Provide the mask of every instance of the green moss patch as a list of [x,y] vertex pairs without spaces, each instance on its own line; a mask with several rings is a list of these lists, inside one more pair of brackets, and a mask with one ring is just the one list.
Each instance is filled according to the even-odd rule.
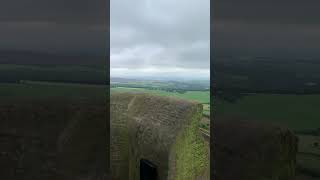
[[199,133],[198,127],[199,123],[198,120],[201,119],[201,113],[197,113],[194,117],[191,122],[185,130],[179,135],[178,135],[176,143],[174,148],[175,152],[176,160],[176,165],[175,180],[182,180],[195,179],[204,175],[207,171],[209,167],[209,148]]

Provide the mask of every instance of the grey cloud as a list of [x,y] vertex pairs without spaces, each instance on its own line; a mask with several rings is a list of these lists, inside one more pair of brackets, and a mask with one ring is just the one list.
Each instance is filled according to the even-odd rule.
[[23,0],[25,1],[17,0],[1,0],[0,5],[0,21],[47,21],[59,23],[87,23],[104,24],[106,19],[107,14],[106,9],[107,11],[108,1],[102,0]]
[[209,51],[210,27],[210,11],[209,0],[192,0],[184,1],[180,0],[176,1],[163,0],[153,1],[138,1],[134,3],[129,0],[113,0],[111,3],[111,68],[119,68],[123,67],[128,68],[160,68],[165,72],[166,68],[203,69],[208,71],[210,62]]
[[96,53],[105,51],[104,47],[105,49],[106,40],[101,38],[106,36],[103,28],[97,28],[93,26],[74,25],[49,23],[47,22],[41,22],[5,23],[0,23],[0,38],[1,40],[0,45],[0,49],[15,49],[20,50],[41,51],[54,53],[59,52],[79,52],[79,51]]
[[295,25],[281,24],[283,25],[275,24],[254,24],[239,22],[230,22],[224,21],[222,22],[217,22],[215,31],[217,35],[215,39],[216,43],[221,47],[244,47],[253,48],[257,46],[265,48],[282,48],[286,47],[299,48],[305,47],[306,48],[315,46],[319,45],[320,35],[318,32],[320,31],[320,25]]
[[22,1],[18,0],[2,0],[0,3],[0,49],[8,49],[38,51],[43,51],[53,53],[93,53],[102,55],[106,51],[108,38],[107,24],[109,19],[108,14],[108,1],[102,0],[26,0]]
[[320,6],[320,2],[316,0],[304,0],[306,1],[298,0],[240,0],[215,0],[213,6],[213,16],[215,20],[230,20],[245,21],[263,23],[274,23],[305,24],[318,24],[320,15],[318,8]]
[[230,53],[238,51],[253,53],[259,53],[271,55],[284,54],[300,54],[304,56],[316,55],[320,45],[320,34],[319,36],[320,25],[319,21],[320,13],[318,9],[320,2],[313,0],[302,1],[294,0],[245,0],[241,1],[233,0],[216,0],[213,9],[212,29],[211,33],[214,38],[214,50],[215,54],[224,53]]

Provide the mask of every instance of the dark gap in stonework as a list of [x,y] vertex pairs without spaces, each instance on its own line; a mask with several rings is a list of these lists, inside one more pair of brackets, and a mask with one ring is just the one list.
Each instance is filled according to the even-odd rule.
[[157,166],[155,165],[150,161],[145,159],[141,159],[140,162],[140,180],[157,180]]

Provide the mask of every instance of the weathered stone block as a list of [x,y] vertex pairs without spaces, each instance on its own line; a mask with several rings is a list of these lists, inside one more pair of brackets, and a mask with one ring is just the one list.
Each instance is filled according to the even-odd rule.
[[198,128],[199,123],[202,116],[202,106],[194,102],[186,101],[179,99],[142,94],[118,93],[111,94],[111,167],[112,179],[127,180],[139,180],[140,159],[146,159],[154,163],[158,169],[158,176],[159,180],[171,180],[176,179],[180,180],[196,179],[200,178],[209,179],[209,149],[203,138],[200,134]]
[[60,99],[48,99],[37,101],[20,101],[1,103],[0,106],[0,175],[1,179],[23,180],[48,180],[77,179],[82,174],[91,175],[97,172],[105,173],[108,160],[107,149],[107,138],[106,125],[108,121],[105,103],[95,102],[88,102],[84,103],[67,101]]
[[215,149],[214,153],[216,180],[287,180],[294,180],[296,164],[297,142],[296,136],[287,128],[260,122],[232,120],[220,120],[217,118],[219,120],[214,121],[214,143]]

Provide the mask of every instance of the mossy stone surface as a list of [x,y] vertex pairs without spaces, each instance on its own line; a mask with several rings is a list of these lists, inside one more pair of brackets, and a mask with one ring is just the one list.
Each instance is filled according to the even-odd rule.
[[[146,94],[115,93],[111,95],[111,137],[111,165],[116,171],[111,171],[113,179],[121,179],[139,180],[140,176],[140,159],[146,159],[154,163],[157,167],[159,180],[176,179],[195,179],[205,172],[209,164],[209,160],[208,156],[209,150],[208,146],[199,134],[197,127],[202,115],[202,106],[197,103],[173,98],[163,97]],[[120,162],[114,156],[119,154]],[[193,174],[183,174],[190,170]],[[192,163],[196,163],[195,166],[188,166]],[[189,150],[185,151],[186,147]]]

